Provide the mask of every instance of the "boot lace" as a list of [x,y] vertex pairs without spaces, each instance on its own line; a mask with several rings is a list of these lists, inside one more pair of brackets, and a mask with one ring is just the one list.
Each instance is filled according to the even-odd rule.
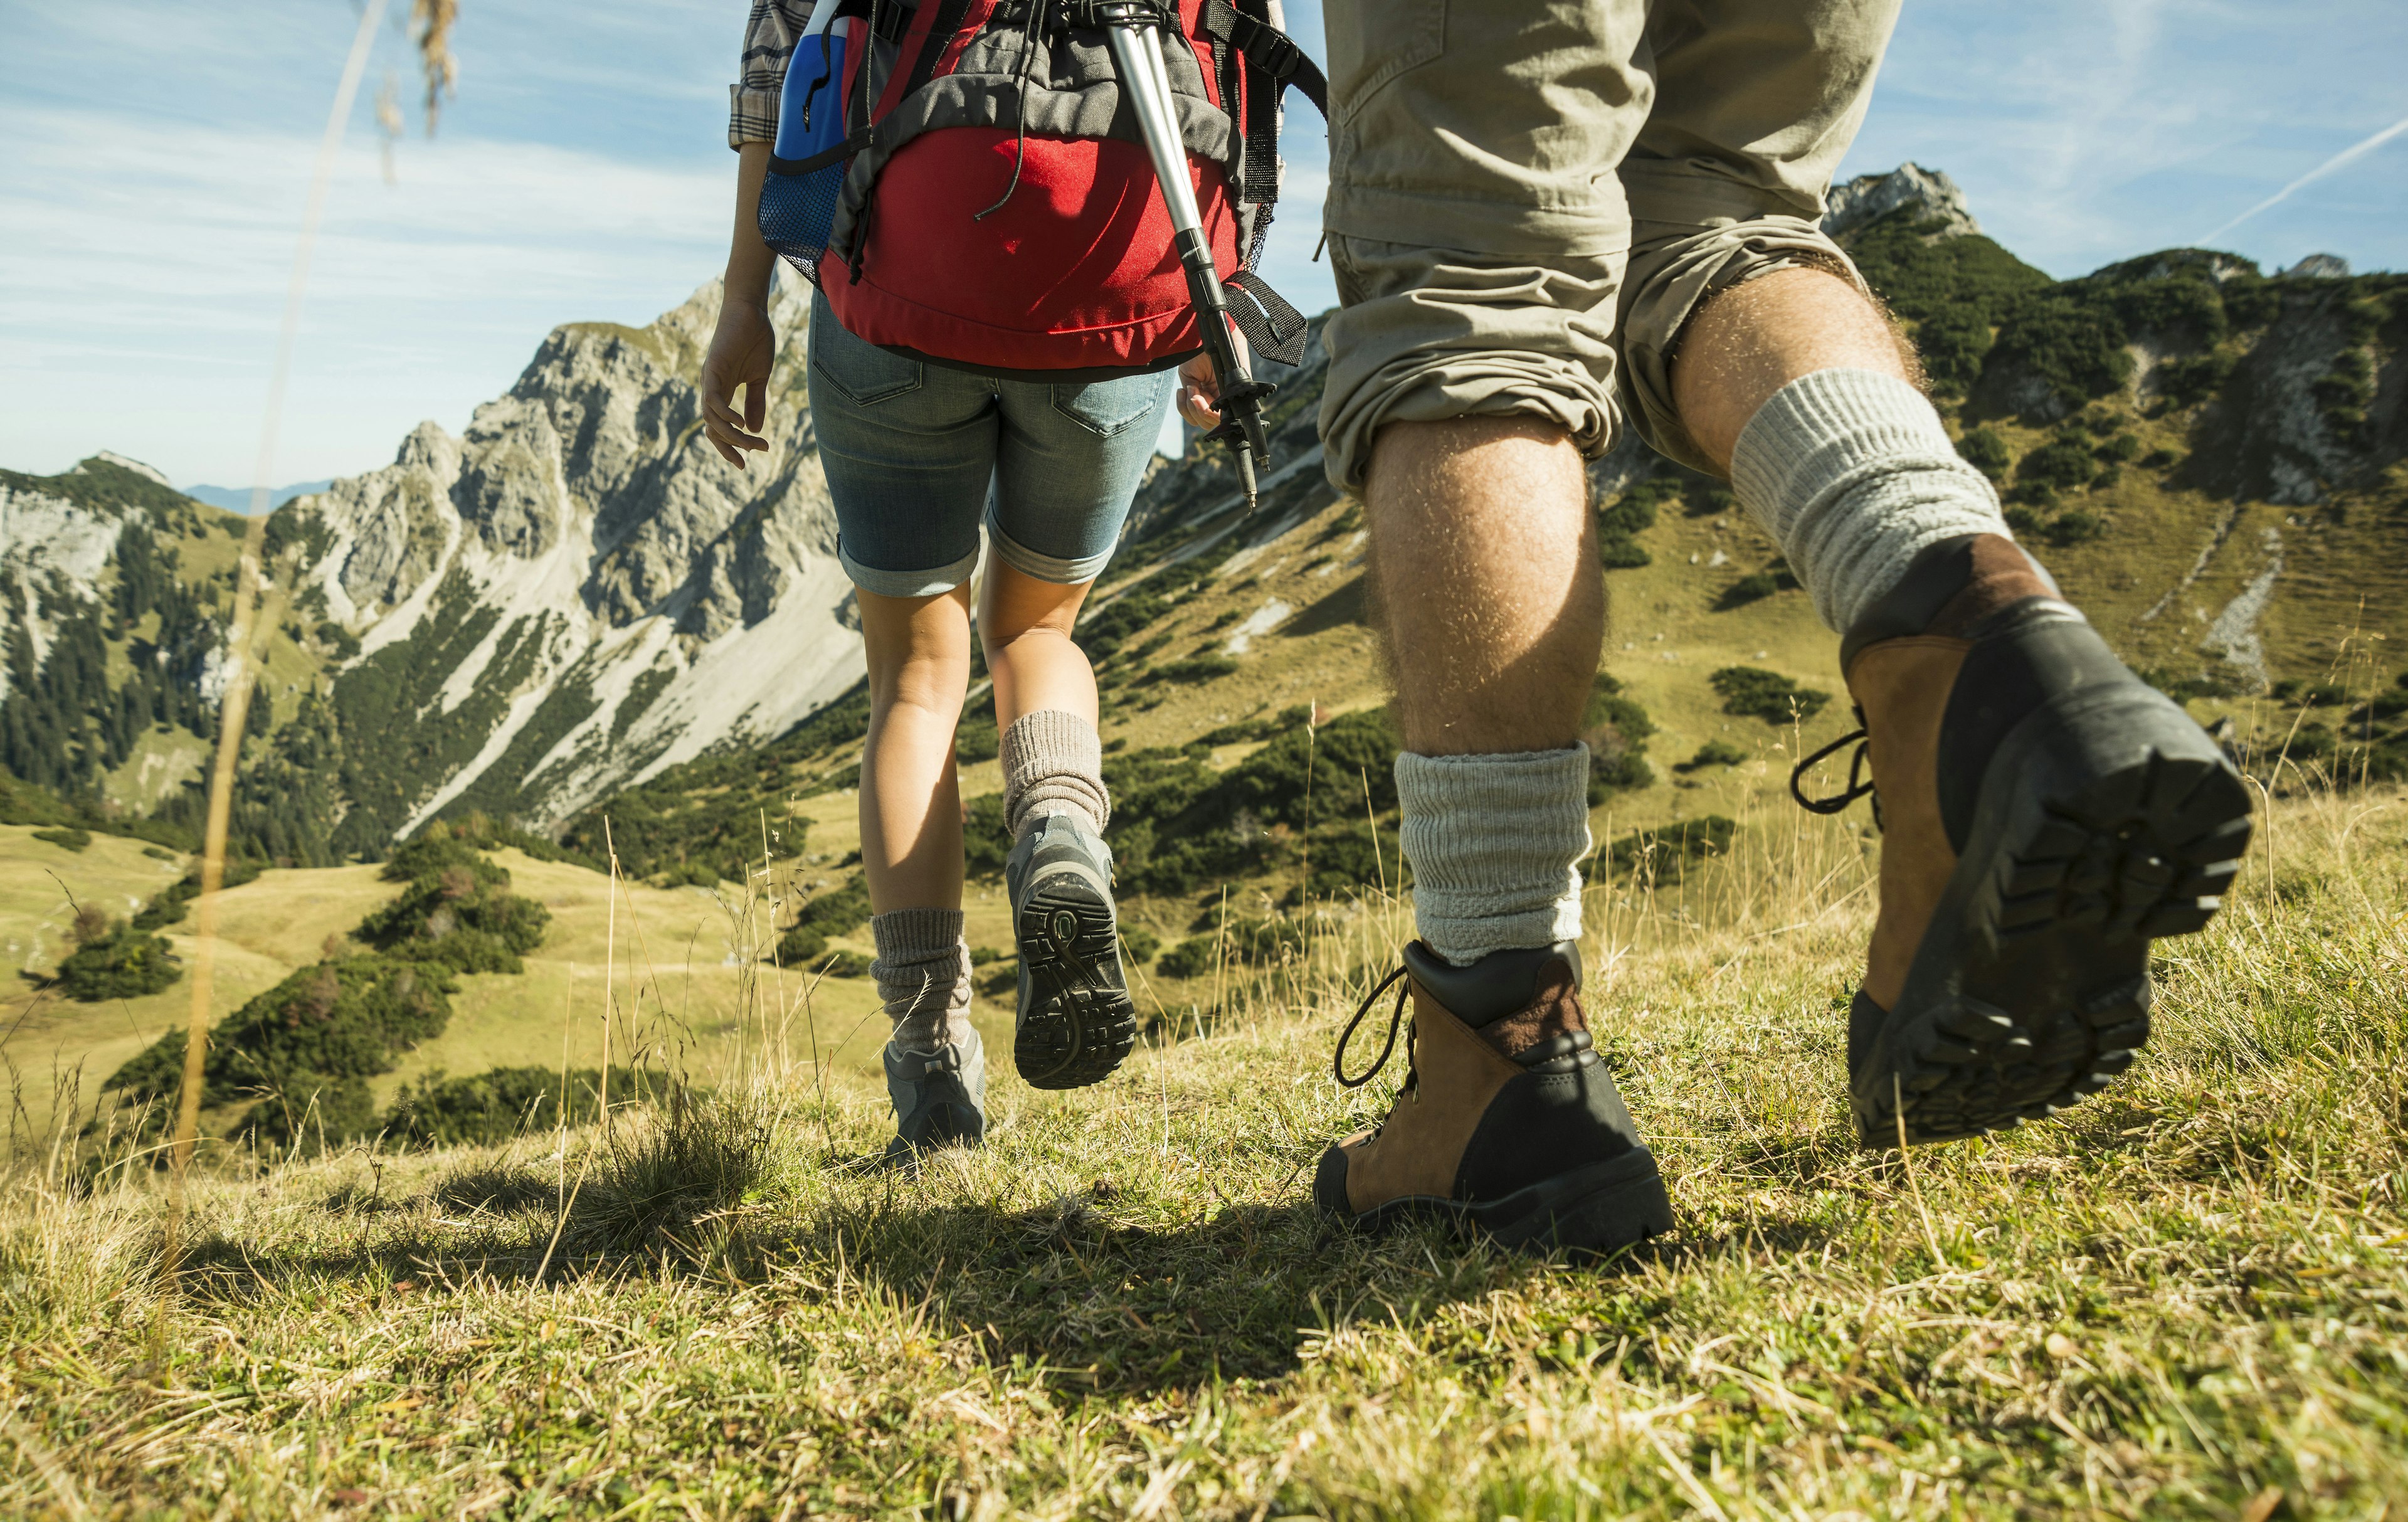
[[[1869,741],[1867,730],[1861,726],[1801,759],[1792,770],[1789,785],[1794,799],[1803,808],[1819,815],[1836,814],[1874,790],[1874,783],[1864,775],[1869,764]],[[1850,761],[1848,788],[1842,793],[1826,798],[1809,798],[1802,788],[1803,778],[1813,767],[1852,743],[1857,746]]]
[[[1353,1089],[1366,1084],[1383,1070],[1395,1048],[1411,984],[1402,983],[1408,969],[1400,964],[1388,972],[1362,1001],[1340,1036],[1333,1056],[1333,1075],[1340,1086]],[[1359,1075],[1350,1078],[1344,1070],[1343,1058],[1350,1041],[1374,1004],[1391,985],[1398,985],[1383,1047],[1371,1066]],[[1409,1053],[1408,1088],[1413,1081]]]

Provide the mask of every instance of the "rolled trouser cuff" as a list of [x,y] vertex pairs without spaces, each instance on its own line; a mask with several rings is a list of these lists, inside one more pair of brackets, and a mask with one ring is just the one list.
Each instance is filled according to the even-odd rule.
[[1466,966],[1493,951],[1542,946],[1578,939],[1581,931],[1580,862],[1591,849],[1587,807],[1589,752],[1584,743],[1568,749],[1499,754],[1432,756],[1401,752],[1395,765],[1401,812],[1400,841],[1413,872],[1416,926],[1422,940],[1448,961]]
[[1329,319],[1323,337],[1331,360],[1319,418],[1327,478],[1340,491],[1361,491],[1377,432],[1389,423],[1439,421],[1468,416],[1532,416],[1559,426],[1584,453],[1595,458],[1612,446],[1615,427],[1613,302],[1623,257],[1618,249],[1592,255],[1498,253],[1385,242],[1331,234],[1328,251],[1343,305]]
[[[1620,402],[1627,419],[1654,449],[1702,473],[1720,474],[1690,438],[1678,418],[1670,370],[1686,324],[1713,294],[1776,271],[1801,267],[1820,269],[1845,280],[1870,299],[1870,293],[1847,254],[1812,221],[1794,215],[1756,214],[1700,228],[1694,223],[1641,222],[1635,224],[1633,247],[1622,296]],[[1634,205],[1642,209],[1689,209],[1684,206],[1650,206],[1648,194],[1633,189]]]

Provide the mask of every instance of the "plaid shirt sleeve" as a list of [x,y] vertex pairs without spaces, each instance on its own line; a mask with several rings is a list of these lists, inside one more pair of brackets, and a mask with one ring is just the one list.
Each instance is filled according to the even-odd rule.
[[728,137],[731,148],[775,140],[781,94],[788,64],[811,13],[815,0],[752,0],[740,62],[738,81],[730,86],[731,110]]

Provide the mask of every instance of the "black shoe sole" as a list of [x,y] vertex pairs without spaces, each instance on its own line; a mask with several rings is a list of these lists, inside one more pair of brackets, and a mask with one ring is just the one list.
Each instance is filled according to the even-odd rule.
[[1851,1087],[1852,1110],[1864,1144],[1913,1143],[1955,1141],[2045,1117],[2105,1087],[2130,1066],[2149,1033],[2149,941],[2202,930],[2219,907],[2251,837],[2248,790],[2211,739],[2172,701],[2134,681],[2065,693],[2018,724],[1988,765],[1968,844],[1922,941],[1897,1007],[1887,1014]]
[[1334,1145],[1326,1151],[1315,1172],[1315,1201],[1354,1228],[1374,1233],[1413,1217],[1436,1218],[1484,1234],[1504,1247],[1538,1253],[1563,1251],[1583,1256],[1605,1256],[1675,1229],[1670,1198],[1652,1154],[1641,1145],[1610,1160],[1568,1170],[1492,1201],[1482,1202],[1422,1196],[1400,1197],[1357,1213],[1346,1204],[1347,1160],[1343,1148]]
[[1120,970],[1114,906],[1076,873],[1055,871],[1036,885],[1016,917],[1016,933],[1021,960],[1021,1001],[1013,1049],[1014,1063],[1023,1080],[1037,1089],[1067,1089],[1095,1084],[1115,1070],[1132,1049],[1136,1035],[1136,1012]]

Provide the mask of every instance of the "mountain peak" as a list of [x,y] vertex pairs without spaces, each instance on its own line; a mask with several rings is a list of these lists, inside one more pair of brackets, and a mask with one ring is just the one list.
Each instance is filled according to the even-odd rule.
[[2299,279],[2347,279],[2352,272],[2346,259],[2330,253],[2319,252],[2308,255],[2290,267],[2280,272],[2281,278]]
[[130,471],[160,485],[174,489],[169,478],[158,469],[142,462],[107,451],[102,451],[78,465],[76,471],[83,472],[92,465],[96,463],[114,467]]
[[1944,224],[1938,232],[1942,237],[1979,234],[1983,231],[1969,210],[1963,192],[1946,173],[1908,163],[1886,174],[1864,174],[1832,189],[1828,197],[1828,208],[1822,222],[1823,231],[1835,237],[1849,233],[1904,206],[1919,208],[1925,220],[1936,220]]

